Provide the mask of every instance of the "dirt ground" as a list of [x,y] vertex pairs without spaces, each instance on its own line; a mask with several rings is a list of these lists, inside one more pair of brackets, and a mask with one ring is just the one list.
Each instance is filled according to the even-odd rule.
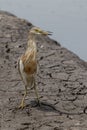
[[33,26],[32,24],[11,14],[6,12],[0,11],[0,130],[87,130],[87,64],[83,61],[76,55],[60,45],[59,43],[47,37],[40,37],[37,42],[38,50],[38,54],[39,68],[38,73],[36,78],[37,84],[37,88],[40,96],[41,106],[36,106],[36,97],[33,89],[28,91],[28,94],[25,101],[26,102],[26,106],[23,110],[17,109],[20,103],[23,96],[24,90],[24,85],[21,80],[17,67],[17,63],[18,57],[22,55],[26,49],[27,39],[29,29]]

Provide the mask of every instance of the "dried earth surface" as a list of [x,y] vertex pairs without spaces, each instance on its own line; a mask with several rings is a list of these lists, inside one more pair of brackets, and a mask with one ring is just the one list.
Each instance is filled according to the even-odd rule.
[[72,52],[63,47],[57,42],[47,37],[40,37],[37,42],[38,50],[38,54],[39,68],[38,73],[36,78],[38,91],[40,96],[41,106],[36,106],[36,97],[33,89],[29,90],[25,101],[27,106],[22,110],[17,108],[19,105],[23,96],[24,90],[24,86],[19,75],[17,67],[17,63],[18,57],[22,55],[25,51],[27,43],[27,39],[28,33],[30,29],[33,25],[27,21],[19,18],[11,14],[6,12],[0,11],[0,130],[87,130],[87,63],[82,60]]

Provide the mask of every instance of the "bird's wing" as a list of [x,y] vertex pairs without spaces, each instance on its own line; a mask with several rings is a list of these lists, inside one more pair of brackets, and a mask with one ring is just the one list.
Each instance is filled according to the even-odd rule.
[[20,59],[18,59],[18,70],[22,80],[23,80],[23,79],[20,69]]

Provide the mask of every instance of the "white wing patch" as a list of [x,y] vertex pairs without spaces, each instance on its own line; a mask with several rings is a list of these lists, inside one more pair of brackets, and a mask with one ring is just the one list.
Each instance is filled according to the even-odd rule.
[[24,68],[22,60],[19,61],[20,69],[21,75],[23,72],[23,70]]
[[26,75],[24,71],[24,66],[22,60],[20,59],[19,63],[20,73],[23,81],[25,85],[27,85],[26,76]]

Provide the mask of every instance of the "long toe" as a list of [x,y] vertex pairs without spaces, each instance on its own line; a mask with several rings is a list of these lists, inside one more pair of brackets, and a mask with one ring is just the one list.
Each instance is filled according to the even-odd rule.
[[37,103],[36,104],[35,107],[39,106],[40,107],[41,106],[41,102],[39,100],[35,102]]
[[25,107],[24,103],[21,103],[18,107],[19,109],[23,109]]
[[41,103],[38,99],[37,104],[40,108],[41,104]]

